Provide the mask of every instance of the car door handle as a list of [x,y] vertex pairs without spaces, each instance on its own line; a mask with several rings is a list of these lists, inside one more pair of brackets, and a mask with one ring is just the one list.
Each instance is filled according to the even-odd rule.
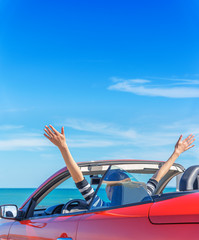
[[72,240],[72,238],[57,238],[57,240]]

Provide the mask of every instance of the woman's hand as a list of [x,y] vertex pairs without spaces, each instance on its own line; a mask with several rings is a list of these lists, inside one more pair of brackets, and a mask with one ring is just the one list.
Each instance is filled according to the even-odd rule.
[[195,146],[196,145],[190,145],[195,141],[194,136],[195,135],[190,134],[188,137],[183,140],[182,139],[182,134],[180,137],[175,146],[175,150],[174,152],[179,155],[185,151]]
[[84,178],[82,173],[79,167],[75,161],[74,160],[67,146],[64,131],[64,127],[61,128],[61,133],[56,130],[52,125],[49,125],[49,127],[47,126],[46,125],[44,130],[46,133],[46,134],[44,133],[44,136],[49,139],[52,143],[58,147],[63,157],[67,167],[72,177],[76,184],[77,183],[83,181]]
[[47,133],[45,134],[44,132],[44,136],[49,139],[52,143],[58,147],[59,148],[68,146],[66,144],[66,141],[64,131],[64,127],[61,128],[61,133],[56,130],[52,125],[49,125],[49,128],[46,124],[44,131]]
[[195,135],[190,134],[186,139],[182,140],[182,134],[180,137],[177,142],[175,146],[175,149],[172,155],[171,156],[161,167],[153,176],[152,178],[156,180],[158,182],[165,176],[173,164],[179,156],[180,154],[189,149],[193,147],[194,147],[194,145],[190,145],[195,141],[194,136]]

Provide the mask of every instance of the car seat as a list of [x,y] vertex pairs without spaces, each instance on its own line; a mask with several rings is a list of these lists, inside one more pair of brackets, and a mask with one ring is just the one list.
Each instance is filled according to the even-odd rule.
[[192,166],[185,170],[185,171],[181,178],[179,186],[179,190],[182,191],[187,191],[199,189],[199,165],[194,165],[196,166]]

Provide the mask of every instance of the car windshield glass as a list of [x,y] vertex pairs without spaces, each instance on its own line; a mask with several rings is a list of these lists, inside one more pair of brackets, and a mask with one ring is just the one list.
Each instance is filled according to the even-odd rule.
[[91,204],[91,209],[118,206],[135,203],[140,202],[151,201],[152,199],[147,192],[146,188],[146,184],[137,180],[132,174],[115,165],[113,166],[112,166],[108,169],[100,186],[96,192],[95,196]]

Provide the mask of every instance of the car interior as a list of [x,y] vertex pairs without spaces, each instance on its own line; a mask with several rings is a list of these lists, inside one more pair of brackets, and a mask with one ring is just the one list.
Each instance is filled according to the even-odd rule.
[[[155,194],[151,198],[147,198],[143,201],[161,201],[167,199],[176,197],[191,193],[199,189],[199,166],[193,166],[184,171],[184,168],[180,165],[176,163],[160,182],[157,187]],[[46,185],[31,199],[35,202],[32,205],[31,210],[28,217],[41,217],[60,214],[72,214],[81,213],[86,211],[91,210],[83,198],[74,198],[64,202],[57,204],[52,204],[52,206],[48,206],[38,207],[40,202],[62,183],[70,179],[70,175],[68,171],[66,171],[55,178]],[[138,176],[142,177],[137,181],[146,184],[146,179],[149,179],[161,165],[161,163],[153,162],[149,164],[143,162],[142,164],[134,162],[134,163],[123,163],[118,165],[117,161],[117,166],[123,169],[129,173]],[[102,164],[90,166],[91,165],[83,165],[81,169],[84,175],[93,188],[100,194],[100,190],[99,189],[102,184],[103,179],[110,166],[115,165],[112,161],[111,164]],[[178,175],[182,175],[182,176],[178,184],[180,188],[177,191],[169,193],[161,193],[167,184],[173,177]],[[133,204],[139,204],[144,198],[144,188],[143,189],[136,192],[137,200],[131,203]],[[130,188],[122,190],[128,192],[128,196],[131,195],[135,195],[135,189],[131,186]],[[131,204],[128,200],[124,199],[122,205]],[[138,195],[140,194],[140,198]]]

